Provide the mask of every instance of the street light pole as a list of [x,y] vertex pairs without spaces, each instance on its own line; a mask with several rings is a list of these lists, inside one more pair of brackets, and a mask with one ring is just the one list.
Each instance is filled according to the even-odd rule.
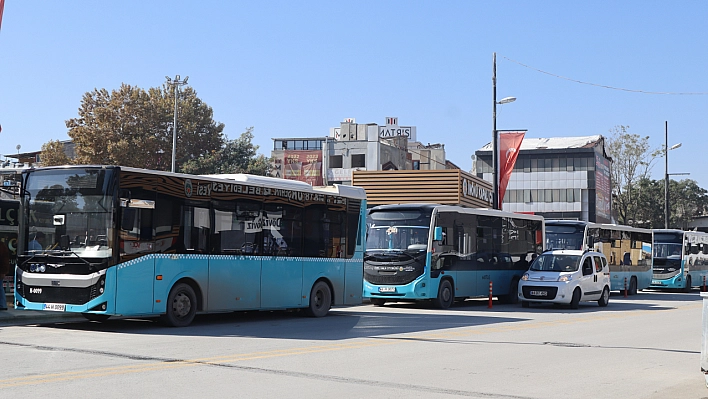
[[497,149],[498,134],[496,124],[496,107],[497,103],[496,96],[496,51],[493,54],[493,75],[492,79],[493,83],[493,129],[492,151],[493,173],[493,209],[499,209],[499,200],[498,196],[499,190],[499,178],[498,147]]
[[681,147],[682,143],[678,143],[668,148],[668,121],[665,121],[665,202],[664,207],[665,225],[665,229],[669,229],[669,218],[670,214],[669,197],[669,184],[668,161],[668,151]]
[[497,104],[502,104],[511,103],[517,99],[514,97],[506,97],[497,102],[496,89],[496,53],[493,53],[493,75],[492,79],[493,87],[493,110],[492,151],[493,173],[493,209],[501,209],[501,203],[504,199],[499,197],[499,169],[498,138],[498,134],[496,120],[496,108]]
[[188,76],[183,79],[185,80],[180,80],[180,75],[176,75],[175,79],[173,81],[170,77],[166,76],[167,84],[173,86],[175,99],[174,112],[173,134],[172,157],[171,172],[175,173],[176,165],[176,152],[177,130],[178,101],[178,87],[187,84]]
[[669,204],[668,183],[669,176],[668,173],[668,150],[669,152],[668,143],[668,121],[665,121],[665,202],[664,207],[665,225],[665,229],[669,228]]

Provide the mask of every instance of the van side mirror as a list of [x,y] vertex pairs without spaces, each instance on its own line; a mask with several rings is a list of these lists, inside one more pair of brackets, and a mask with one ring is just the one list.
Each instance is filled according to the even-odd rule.
[[435,227],[434,231],[434,235],[433,240],[436,241],[442,241],[443,239],[443,234],[442,227],[438,226],[439,227]]

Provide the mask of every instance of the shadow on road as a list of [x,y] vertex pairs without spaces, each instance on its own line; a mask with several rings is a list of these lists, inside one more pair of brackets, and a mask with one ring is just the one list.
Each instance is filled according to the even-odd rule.
[[[434,331],[462,327],[481,326],[528,321],[533,318],[530,314],[539,313],[566,313],[572,315],[609,311],[614,312],[645,310],[668,310],[676,308],[670,304],[701,301],[697,291],[689,293],[646,291],[625,298],[623,294],[613,293],[608,307],[600,308],[596,302],[582,302],[579,309],[570,309],[566,306],[547,304],[532,304],[530,308],[522,308],[520,304],[501,304],[495,298],[492,308],[488,308],[488,299],[471,299],[457,303],[448,310],[437,309],[428,303],[388,303],[382,307],[367,304],[348,308],[334,308],[326,318],[306,318],[301,311],[259,311],[198,315],[190,326],[182,328],[165,327],[155,318],[113,318],[103,322],[72,322],[43,324],[44,327],[82,331],[97,331],[110,333],[185,336],[244,337],[314,340],[337,340]],[[528,313],[530,317],[524,317],[523,313]]]

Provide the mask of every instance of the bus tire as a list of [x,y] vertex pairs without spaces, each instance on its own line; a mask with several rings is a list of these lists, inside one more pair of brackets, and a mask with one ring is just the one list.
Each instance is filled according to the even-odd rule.
[[690,275],[686,277],[686,284],[684,288],[683,287],[683,292],[687,293],[690,292],[691,292],[692,286],[692,279]]
[[322,317],[328,314],[331,307],[332,301],[331,291],[328,284],[322,281],[316,282],[311,291],[309,299],[309,306],[305,309],[306,315],[313,317]]
[[518,293],[518,288],[519,280],[515,278],[510,282],[509,293],[506,295],[499,295],[498,298],[501,303],[508,304],[516,304],[519,302]]
[[379,306],[380,307],[385,305],[386,301],[385,299],[377,298],[370,298],[370,302],[375,306]]
[[637,293],[637,278],[634,276],[633,275],[630,279],[629,289],[628,291],[628,295],[636,295]]
[[610,292],[608,287],[605,287],[598,301],[598,305],[601,307],[605,307],[608,305],[610,297]]
[[161,320],[167,325],[173,327],[184,327],[191,324],[196,314],[197,308],[196,294],[191,286],[185,283],[179,283],[172,288],[168,297],[166,313],[161,316]]
[[570,304],[570,308],[573,309],[577,309],[579,308],[579,304],[581,297],[581,292],[580,288],[576,288],[573,293],[573,295]]
[[87,313],[81,313],[82,316],[88,320],[91,321],[103,322],[109,319],[110,315],[103,314]]
[[451,282],[446,279],[441,282],[439,287],[438,294],[434,301],[436,306],[441,309],[447,309],[453,304],[454,300],[454,293]]

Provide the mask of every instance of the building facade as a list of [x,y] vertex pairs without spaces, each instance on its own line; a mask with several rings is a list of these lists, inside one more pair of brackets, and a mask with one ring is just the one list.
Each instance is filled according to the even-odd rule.
[[295,138],[273,138],[274,146],[271,155],[273,162],[272,176],[308,182],[313,185],[352,184],[354,171],[409,170],[440,170],[456,167],[446,161],[444,144],[424,144],[417,141],[416,126],[398,126],[398,118],[388,117],[384,126],[373,123],[359,124],[352,118],[341,122],[339,127],[330,128],[329,135],[325,137]]
[[[594,136],[545,138],[524,138],[502,202],[502,209],[506,211],[539,214],[548,219],[561,219],[582,220],[601,223],[612,223],[611,210],[611,168],[612,160],[607,154],[605,147],[605,138],[599,134]],[[473,171],[475,175],[488,181],[493,182],[492,149],[491,143],[475,152]]]

